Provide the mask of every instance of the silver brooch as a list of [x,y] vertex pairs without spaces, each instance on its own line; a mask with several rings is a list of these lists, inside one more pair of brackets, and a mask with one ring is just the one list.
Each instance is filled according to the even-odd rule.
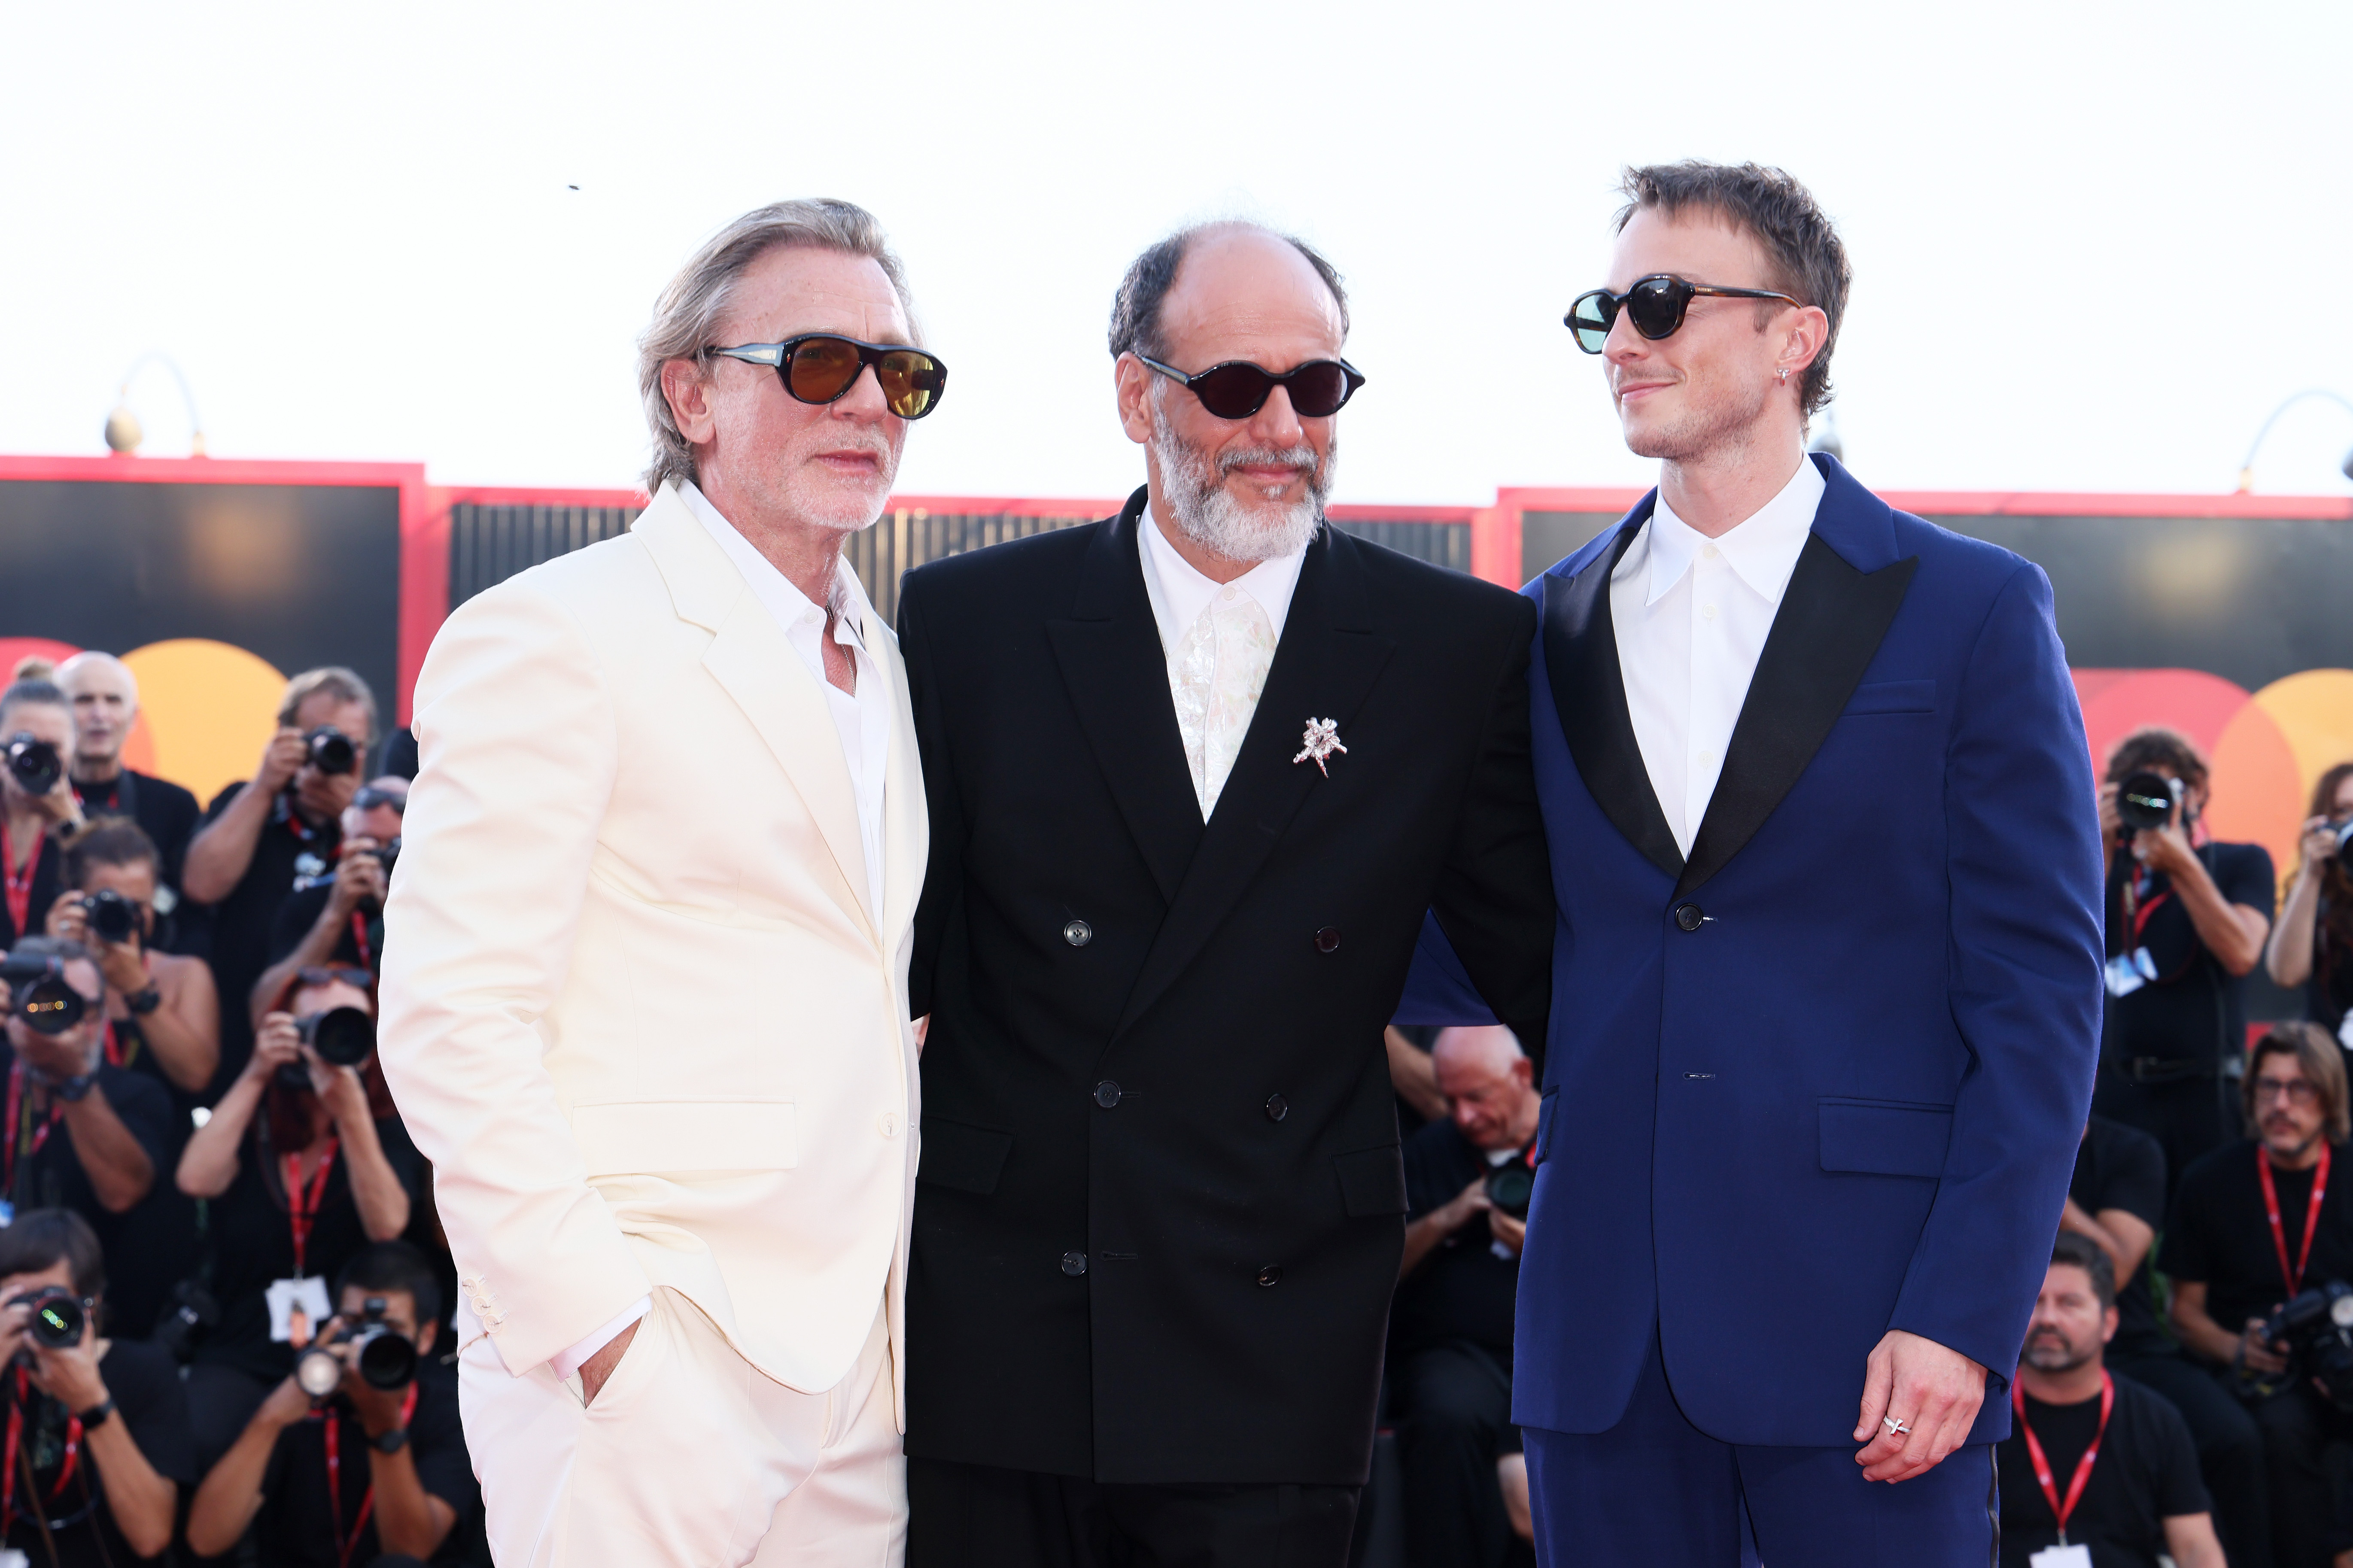
[[1327,759],[1335,753],[1345,754],[1348,749],[1337,738],[1336,721],[1330,719],[1317,720],[1311,717],[1306,722],[1303,736],[1303,749],[1293,758],[1293,765],[1312,759],[1315,762],[1320,773],[1328,777]]

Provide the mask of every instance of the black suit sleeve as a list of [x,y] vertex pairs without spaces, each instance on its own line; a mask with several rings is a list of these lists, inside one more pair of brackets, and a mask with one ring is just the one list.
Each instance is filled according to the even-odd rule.
[[949,761],[951,754],[934,665],[920,610],[922,574],[912,574],[902,581],[898,627],[922,764],[929,817],[929,847],[926,871],[914,921],[914,942],[908,984],[912,1016],[921,1018],[932,1010],[935,970],[948,921],[961,895],[965,825]]
[[1452,840],[1432,903],[1440,927],[1489,1006],[1518,1037],[1530,1058],[1541,1058],[1551,994],[1551,960],[1556,912],[1540,805],[1533,769],[1528,673],[1536,624],[1535,606],[1515,595],[1497,631],[1493,707],[1457,818]]

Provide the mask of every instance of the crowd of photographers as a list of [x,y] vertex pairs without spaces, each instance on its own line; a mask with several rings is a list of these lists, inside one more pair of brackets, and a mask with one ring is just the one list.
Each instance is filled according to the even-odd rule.
[[[374,979],[414,750],[403,733],[383,747],[373,695],[348,669],[314,669],[290,681],[255,776],[209,802],[121,764],[138,706],[130,670],[94,652],[51,668],[28,661],[0,694],[0,964],[7,1096],[0,1140],[0,1545],[37,1564],[482,1563],[479,1508],[446,1353],[454,1280],[425,1175],[374,1063]],[[2107,1014],[2099,1085],[2021,1364],[2006,1383],[2016,1430],[1998,1454],[2004,1563],[2021,1568],[2353,1568],[2353,1178],[2332,1169],[2353,1125],[2345,1056],[2353,1034],[2353,762],[2322,775],[2284,899],[2265,850],[2211,837],[2207,762],[2178,733],[2141,730],[2110,754],[2100,804],[2109,847]],[[1506,1029],[1391,1030],[1410,1205],[1382,1406],[1392,1472],[1369,1502],[1414,1568],[1532,1563],[1525,1472],[1509,1408],[1514,1300],[1538,1100],[1535,1068]],[[2244,985],[2257,967],[2303,1001],[2304,1019],[2250,1029]]]
[[383,943],[382,906],[414,761],[368,766],[381,736],[372,692],[348,669],[313,669],[290,681],[255,775],[203,806],[185,789],[122,765],[139,703],[132,671],[106,654],[84,653],[54,667],[26,660],[0,694],[0,952],[6,1080],[0,1164],[0,1562],[109,1568],[151,1561],[290,1568],[487,1563],[447,1341],[454,1280],[425,1177],[375,1064],[375,975]]

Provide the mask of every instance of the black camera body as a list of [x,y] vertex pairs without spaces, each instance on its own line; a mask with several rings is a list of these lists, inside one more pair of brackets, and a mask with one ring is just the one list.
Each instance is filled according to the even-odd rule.
[[2263,1399],[2300,1380],[2314,1381],[2336,1408],[2353,1414],[2353,1286],[2334,1279],[2300,1293],[2275,1311],[2261,1331],[2269,1342],[2284,1348],[2288,1369],[2275,1379],[2260,1379],[2242,1369],[2242,1394],[2252,1399]]
[[362,1321],[344,1328],[332,1339],[323,1339],[304,1349],[297,1359],[295,1376],[299,1385],[314,1400],[326,1400],[341,1386],[345,1363],[334,1352],[332,1347],[349,1342],[356,1347],[353,1361],[363,1380],[373,1387],[387,1391],[402,1388],[415,1379],[419,1357],[414,1342],[382,1321],[387,1304],[382,1297],[367,1298]]
[[10,1307],[24,1305],[31,1307],[26,1331],[29,1340],[49,1350],[69,1349],[82,1342],[88,1312],[80,1298],[66,1288],[53,1284],[16,1296],[5,1303]]
[[1526,1152],[1520,1152],[1510,1161],[1491,1170],[1485,1179],[1483,1191],[1492,1207],[1517,1220],[1525,1221],[1533,1197],[1535,1173],[1526,1157]]
[[2117,805],[2118,818],[2127,831],[2156,831],[2171,825],[2181,802],[2179,784],[2152,771],[2143,770],[2126,775],[2118,784]]
[[55,957],[25,955],[14,952],[0,955],[0,977],[11,989],[10,1013],[37,1033],[55,1037],[68,1032],[82,1022],[90,1002],[64,978],[64,961]]
[[28,795],[38,797],[49,795],[64,776],[64,761],[55,746],[24,731],[10,735],[4,743],[8,771],[19,788]]
[[358,764],[357,748],[353,741],[342,731],[330,725],[321,725],[306,735],[307,763],[322,775],[342,775],[353,772]]
[[[358,1068],[375,1052],[376,1041],[375,1018],[358,1007],[342,1006],[295,1020],[301,1040],[330,1067]],[[291,1089],[311,1088],[309,1070],[301,1063],[287,1063],[278,1068],[277,1082]]]
[[98,940],[111,943],[128,942],[142,924],[139,905],[121,893],[110,889],[84,895],[82,902],[88,929]]

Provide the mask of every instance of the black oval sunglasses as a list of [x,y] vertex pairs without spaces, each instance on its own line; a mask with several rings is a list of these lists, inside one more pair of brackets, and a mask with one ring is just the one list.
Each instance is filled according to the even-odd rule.
[[836,334],[812,333],[776,342],[710,347],[705,353],[776,368],[789,395],[812,405],[828,404],[847,395],[867,366],[872,365],[890,412],[909,420],[923,417],[937,406],[947,374],[944,365],[927,352],[907,345],[872,344]]
[[1136,357],[1149,368],[1183,384],[1196,395],[1208,413],[1222,419],[1238,420],[1252,417],[1263,407],[1276,384],[1284,385],[1295,414],[1303,417],[1327,417],[1336,413],[1366,382],[1366,377],[1344,360],[1314,360],[1280,374],[1271,373],[1248,361],[1225,362],[1192,375],[1140,353]]
[[1668,274],[1641,278],[1620,295],[1601,288],[1586,292],[1575,300],[1564,320],[1583,353],[1601,354],[1620,309],[1625,310],[1637,333],[1654,342],[1672,336],[1683,324],[1690,301],[1696,296],[1778,300],[1802,308],[1802,301],[1779,291],[1697,285]]

